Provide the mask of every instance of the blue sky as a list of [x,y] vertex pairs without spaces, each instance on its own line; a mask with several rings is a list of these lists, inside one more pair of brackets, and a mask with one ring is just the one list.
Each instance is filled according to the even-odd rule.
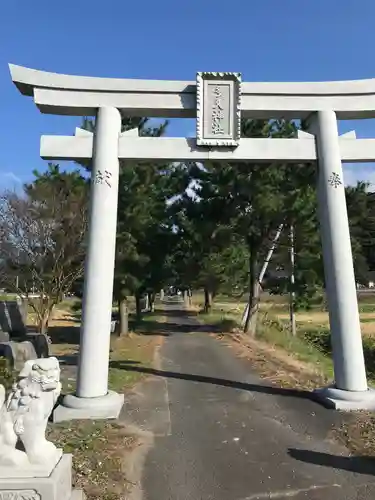
[[[39,157],[39,141],[42,134],[70,135],[80,123],[80,118],[41,115],[30,98],[22,96],[12,84],[7,66],[9,62],[33,68],[55,72],[110,77],[194,80],[197,71],[241,71],[245,81],[307,81],[375,78],[374,40],[375,0],[234,0],[230,2],[222,0],[161,0],[157,2],[122,0],[65,0],[61,2],[42,0],[1,0],[0,6],[0,189],[17,186],[18,180],[25,181],[31,178],[33,168],[44,169],[44,162]],[[371,165],[354,165],[345,168],[345,181],[352,184],[357,178],[375,183],[375,167]],[[375,137],[375,120],[340,123],[341,132],[355,128],[359,137]],[[175,136],[194,135],[194,122],[174,119],[167,134]]]

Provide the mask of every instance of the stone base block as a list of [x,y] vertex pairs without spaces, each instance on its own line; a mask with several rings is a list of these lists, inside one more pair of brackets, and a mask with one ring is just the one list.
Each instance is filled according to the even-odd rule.
[[[23,465],[21,461],[18,465],[8,465],[0,464],[0,482],[2,478],[6,479],[17,478],[38,478],[49,477],[53,471],[60,461],[63,454],[62,449],[56,449],[55,455],[51,455],[47,463],[37,465],[27,463]],[[16,450],[13,450],[14,453],[21,453]]]
[[78,489],[74,489],[70,498],[70,500],[84,500],[86,499],[86,495],[84,494],[83,490]]
[[63,400],[62,404],[55,409],[52,416],[53,422],[57,422],[80,419],[116,419],[118,418],[124,403],[124,395],[110,390],[105,396],[93,398],[82,398],[72,395],[67,395]]
[[375,411],[375,389],[370,388],[366,391],[347,391],[335,388],[334,386],[318,389],[313,392],[313,396],[318,402],[331,409],[346,411],[361,411],[359,410]]
[[86,498],[81,490],[72,491],[72,456],[68,454],[64,454],[52,472],[48,477],[30,478],[19,478],[0,479],[0,500],[21,500],[25,499],[30,500],[77,500]]

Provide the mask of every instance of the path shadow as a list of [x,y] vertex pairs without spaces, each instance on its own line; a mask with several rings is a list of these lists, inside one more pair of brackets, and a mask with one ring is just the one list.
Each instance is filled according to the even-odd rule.
[[180,309],[171,310],[165,309],[156,309],[154,312],[167,317],[196,317],[199,315],[199,311],[191,311]]
[[50,326],[48,329],[48,334],[51,338],[53,344],[79,344],[80,334],[80,326],[78,323],[77,326],[72,325],[66,326]]
[[161,322],[155,321],[149,320],[151,321],[131,322],[129,324],[130,329],[139,334],[142,335],[170,336],[175,334],[192,333],[199,332],[208,333],[217,332],[218,330],[215,326],[195,324],[190,325],[171,322]]
[[[178,310],[161,310],[157,309],[154,313],[145,313],[141,321],[136,321],[133,315],[129,317],[129,328],[134,331],[142,335],[156,335],[169,336],[173,334],[201,332],[206,333],[223,333],[231,330],[236,324],[234,321],[225,319],[214,324],[201,324],[197,318],[200,313],[176,309]],[[161,316],[166,317],[166,321],[157,320]]]
[[62,355],[58,355],[56,356],[61,366],[76,366],[78,363],[79,355],[79,351],[78,351],[71,354]]
[[[70,354],[62,355],[56,355],[57,359],[58,359],[61,366],[76,366],[78,365],[79,355],[79,349],[75,352]],[[136,360],[127,360],[123,362],[126,363],[129,367],[129,371],[133,365],[137,365],[141,363],[140,362]],[[112,363],[116,363],[116,361],[110,361],[110,366],[116,367]]]
[[292,448],[288,450],[288,455],[295,459],[306,463],[339,469],[360,474],[375,475],[375,462],[374,458],[368,457],[348,457],[332,455],[327,453],[313,451],[309,450],[297,449]]
[[67,316],[62,318],[59,318],[58,321],[65,322],[75,322],[80,323],[82,318],[82,312],[69,312],[71,313],[67,313]]
[[134,366],[124,361],[114,361],[116,360],[110,362],[110,367],[120,369],[142,373],[157,376],[210,384],[253,392],[274,395],[278,395],[302,399],[314,400],[311,392],[303,390],[283,388],[279,387],[254,384],[207,376],[160,370],[143,366]]

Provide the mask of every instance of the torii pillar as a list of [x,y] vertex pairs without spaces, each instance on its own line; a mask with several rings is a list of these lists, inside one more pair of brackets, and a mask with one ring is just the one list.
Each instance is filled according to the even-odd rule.
[[[309,130],[315,137],[317,152],[317,164],[318,168],[317,183],[318,210],[323,254],[327,301],[328,305],[335,379],[332,386],[314,391],[317,398],[329,406],[339,410],[357,410],[364,409],[373,410],[375,406],[375,391],[368,388],[363,350],[354,270],[346,202],[336,114],[332,109],[314,112],[309,119]],[[349,132],[343,135],[355,139],[355,132]]]
[[[80,351],[76,395],[66,395],[62,404],[54,411],[53,420],[58,421],[76,419],[117,418],[123,405],[124,395],[108,390],[109,359],[113,293],[119,174],[118,144],[121,131],[121,117],[118,109],[111,107],[103,107],[98,109],[92,149],[93,167],[91,175],[91,182],[88,239],[85,269],[82,322],[80,340]],[[88,135],[87,139],[92,141],[92,134],[77,128],[76,135]]]

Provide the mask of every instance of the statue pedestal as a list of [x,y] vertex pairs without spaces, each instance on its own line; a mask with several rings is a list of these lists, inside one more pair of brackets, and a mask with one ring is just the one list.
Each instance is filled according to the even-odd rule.
[[[22,477],[22,470],[11,478],[0,478],[0,500],[22,500],[27,498],[29,500],[84,500],[85,496],[82,490],[72,490],[72,455],[68,454],[63,454],[61,458],[50,474],[45,477]],[[29,474],[26,470],[24,474]]]
[[[30,464],[27,459],[23,462],[21,461],[15,465],[8,465],[0,464],[0,482],[2,479],[21,478],[41,478],[50,476],[61,460],[63,454],[62,449],[56,449],[54,454],[48,458],[48,461],[42,464]],[[12,452],[21,453],[17,449]],[[13,458],[14,454],[9,456]]]

